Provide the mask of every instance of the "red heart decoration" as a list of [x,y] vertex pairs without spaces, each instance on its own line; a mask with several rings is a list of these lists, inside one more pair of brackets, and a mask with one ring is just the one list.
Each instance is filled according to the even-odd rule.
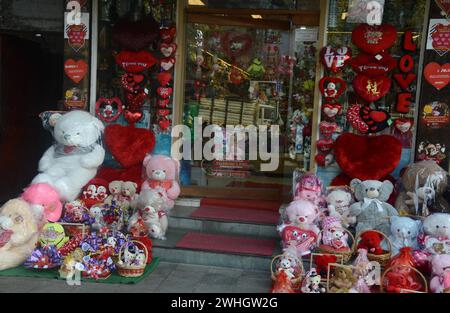
[[399,118],[394,121],[394,125],[396,129],[400,131],[402,133],[407,133],[411,128],[413,124],[413,120],[409,118]]
[[363,121],[360,115],[361,108],[364,107],[360,104],[353,104],[347,109],[346,116],[347,121],[349,122],[352,128],[363,134],[367,133],[369,128],[367,124]]
[[161,130],[164,131],[168,129],[170,125],[170,120],[166,119],[168,118],[163,117],[158,120],[158,124]]
[[74,82],[78,84],[85,76],[87,74],[88,70],[88,65],[84,60],[80,60],[76,61],[72,59],[69,59],[65,61],[64,66],[64,70],[66,75]]
[[337,98],[344,92],[346,88],[346,84],[344,80],[340,78],[334,77],[328,77],[328,76],[322,78],[319,83],[319,88],[323,96],[328,100],[332,100]]
[[173,89],[170,87],[158,87],[157,89],[157,93],[161,98],[165,99],[169,98],[172,94],[173,93]]
[[319,166],[324,167],[325,167],[325,163],[326,155],[322,154],[319,154],[315,156],[315,161]]
[[160,61],[160,67],[165,71],[170,71],[172,69],[176,62],[176,58],[174,57],[171,57],[167,58],[162,58]]
[[[95,109],[96,111],[96,115],[102,120],[107,123],[110,123],[118,119],[122,113],[123,107],[121,100],[117,96],[112,98],[99,98],[96,103]],[[116,111],[116,113],[113,112]]]
[[324,137],[329,138],[331,137],[333,133],[337,130],[338,126],[335,122],[331,122],[323,121],[321,123],[320,121],[319,128],[320,132]]
[[172,28],[164,28],[160,29],[160,37],[163,43],[171,43],[173,40],[176,34],[176,28],[174,27],[170,27]]
[[170,114],[170,110],[168,109],[158,109],[157,111],[157,115],[161,117],[165,117]]
[[338,103],[326,103],[322,105],[322,111],[325,116],[329,119],[333,120],[339,115],[342,113],[342,105]]
[[132,126],[123,126],[119,124],[115,124],[109,125],[105,128],[105,142],[113,157],[125,168],[129,168],[133,166],[141,164],[146,155],[152,151],[154,147],[155,141],[154,133],[150,130],[142,128],[136,128]]
[[133,21],[123,18],[117,21],[114,25],[111,32],[112,34],[112,40],[122,48],[131,50],[136,51],[143,50],[156,40],[159,36],[159,25],[151,15],[147,15],[144,19],[137,21]]
[[327,46],[321,49],[320,56],[321,60],[325,67],[327,69],[335,73],[341,71],[347,64],[351,59],[352,53],[350,47],[340,47],[335,49],[330,46]]
[[130,110],[137,111],[139,111],[142,106],[144,103],[147,97],[147,94],[144,92],[140,92],[136,94],[134,93],[127,93],[126,96],[127,104]]
[[362,180],[378,180],[390,174],[397,166],[401,158],[402,146],[400,141],[394,137],[389,135],[369,136],[362,136],[350,133],[344,133],[337,138],[334,147],[334,154],[337,162],[341,169],[351,178],[358,178]]
[[169,107],[167,106],[170,104],[170,100],[168,99],[158,99],[157,102],[158,107],[163,108]]
[[115,56],[115,60],[118,65],[125,71],[131,73],[139,73],[149,69],[158,61],[152,54],[147,51],[143,50],[138,52],[130,51],[122,51]]
[[173,78],[171,73],[167,72],[162,72],[157,75],[157,80],[162,87],[164,87],[168,85],[172,80]]
[[361,24],[352,31],[352,42],[361,50],[367,53],[372,54],[376,54],[393,46],[397,38],[397,33],[396,29],[392,26],[388,24],[376,25]]
[[329,152],[333,149],[334,141],[331,139],[322,139],[317,141],[317,148],[320,152],[324,153],[328,153]]
[[376,133],[381,131],[385,129],[390,126],[390,114],[385,110],[374,110],[367,106],[362,106],[360,113],[362,121],[368,125],[368,133]]
[[71,48],[76,52],[77,52],[83,47],[85,43],[85,39],[87,32],[87,26],[82,23],[78,25],[72,24],[73,25],[68,25],[66,29],[66,33],[68,38],[68,43]]
[[353,81],[353,86],[356,94],[360,96],[363,99],[369,102],[374,102],[380,99],[386,95],[389,91],[392,84],[392,80],[386,76],[370,77],[360,74],[358,74]]
[[177,45],[174,43],[166,44],[168,43],[161,43],[160,47],[160,51],[163,56],[167,58],[172,56],[176,51],[177,49]]
[[441,56],[445,55],[450,49],[450,25],[444,25],[439,23],[435,25],[433,29],[431,30],[432,44],[433,49]]
[[240,34],[238,35],[230,36],[226,36],[225,41],[228,39],[226,46],[226,50],[229,57],[233,59],[248,51],[250,48],[252,44],[252,39],[250,35],[246,34]]
[[121,84],[124,89],[128,92],[132,93],[136,93],[142,91],[145,87],[148,81],[147,77],[143,74],[126,73],[122,75],[121,80]]
[[441,65],[435,62],[431,62],[425,66],[424,71],[424,76],[428,83],[429,83],[433,86],[438,90],[440,90],[447,86],[450,81],[450,63],[448,63]]
[[375,55],[371,55],[363,53],[360,53],[359,55],[352,59],[350,63],[355,72],[371,77],[379,76],[387,74],[397,67],[397,61],[389,54],[385,52],[382,52]]
[[142,119],[143,115],[143,113],[141,112],[132,112],[128,110],[125,110],[124,115],[125,118],[130,125],[132,125],[138,122]]

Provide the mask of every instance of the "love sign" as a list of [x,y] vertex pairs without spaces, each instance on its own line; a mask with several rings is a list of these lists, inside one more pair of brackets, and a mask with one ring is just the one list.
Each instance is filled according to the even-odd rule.
[[321,49],[321,60],[327,69],[332,71],[332,72],[336,73],[342,70],[347,64],[350,60],[352,55],[350,48],[346,47],[342,47],[335,49],[330,46],[327,46]]

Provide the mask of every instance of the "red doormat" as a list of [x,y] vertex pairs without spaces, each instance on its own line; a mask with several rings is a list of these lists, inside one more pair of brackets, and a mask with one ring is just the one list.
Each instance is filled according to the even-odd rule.
[[247,181],[241,182],[243,181],[232,181],[226,186],[229,187],[233,187],[254,188],[274,189],[278,189],[282,190],[286,188],[290,190],[291,187],[287,185],[280,184],[274,183],[263,183]]
[[281,201],[269,201],[247,200],[227,199],[217,198],[202,198],[199,206],[210,206],[221,207],[225,209],[237,209],[235,208],[247,209],[262,210],[278,212],[280,207],[282,203]]
[[200,218],[216,220],[221,220],[241,222],[252,223],[275,225],[279,219],[279,213],[276,211],[262,210],[239,208],[226,208],[219,206],[201,205],[200,208],[193,212],[189,217],[196,218]]
[[255,239],[244,237],[209,234],[193,232],[188,232],[176,245],[177,248],[181,248],[198,250],[230,253],[239,254],[244,254],[266,256],[272,256],[276,246],[276,241],[269,239]]

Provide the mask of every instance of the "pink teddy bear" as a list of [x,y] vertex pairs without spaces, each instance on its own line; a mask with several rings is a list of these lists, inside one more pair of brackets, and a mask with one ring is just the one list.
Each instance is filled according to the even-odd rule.
[[432,256],[431,260],[432,270],[432,278],[430,282],[430,288],[432,292],[437,293],[441,293],[445,292],[445,290],[449,288],[450,270],[450,254],[441,254]]
[[300,200],[300,199],[309,201],[313,203],[321,209],[321,211],[325,209],[327,205],[325,197],[323,195],[323,186],[321,181],[316,175],[308,173],[301,176],[297,183],[296,183],[294,195],[294,200]]
[[149,155],[144,158],[143,164],[146,172],[146,179],[142,186],[141,190],[150,190],[148,189],[158,190],[166,200],[166,209],[170,209],[174,207],[174,202],[178,197],[180,193],[180,187],[177,181],[180,165],[178,160],[162,155]]
[[43,225],[48,221],[52,222],[56,222],[60,219],[62,212],[62,204],[60,200],[59,196],[57,192],[53,187],[48,184],[44,183],[31,184],[27,189],[25,189],[21,197],[24,200],[29,203],[34,215],[39,223]]
[[290,225],[294,225],[306,230],[310,230],[318,234],[319,230],[315,224],[320,214],[318,207],[311,202],[304,200],[296,200],[291,202],[285,210],[285,213],[288,220],[285,224]]

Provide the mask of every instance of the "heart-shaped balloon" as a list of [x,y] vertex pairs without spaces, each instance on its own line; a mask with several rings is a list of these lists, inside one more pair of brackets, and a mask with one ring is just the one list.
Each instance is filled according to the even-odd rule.
[[406,133],[410,131],[412,127],[413,123],[413,119],[407,118],[397,118],[394,122],[394,127],[399,131],[402,133]]
[[152,54],[145,50],[137,52],[131,51],[127,51],[125,50],[115,55],[115,60],[118,65],[125,71],[131,73],[140,73],[145,71],[152,67],[158,61]]
[[346,84],[344,80],[340,78],[336,77],[330,77],[326,76],[321,79],[319,83],[319,88],[322,94],[326,99],[327,101],[337,99],[344,92],[346,88]]
[[152,152],[155,142],[155,138],[154,134],[151,130],[143,128],[139,128],[131,126],[123,126],[119,124],[113,124],[107,126],[105,129],[105,143],[115,160],[119,162],[122,167],[127,169],[137,165],[142,165],[142,162],[147,154]]
[[160,67],[165,71],[170,71],[172,69],[176,62],[176,58],[174,57],[170,57],[166,58],[162,58],[160,61]]
[[361,109],[364,106],[360,104],[352,104],[347,110],[346,114],[346,118],[352,128],[363,134],[367,133],[369,128],[367,124],[362,120],[360,113]]
[[112,36],[112,40],[122,48],[136,51],[143,50],[148,47],[152,43],[156,41],[159,36],[159,23],[151,16],[151,14],[138,21],[133,21],[126,18],[123,18],[117,21],[114,25],[111,32]]
[[396,29],[392,26],[388,24],[376,25],[361,24],[352,31],[352,42],[361,50],[367,53],[374,55],[383,51],[393,46],[397,38],[397,33]]
[[166,86],[171,82],[173,78],[171,73],[167,72],[162,72],[157,75],[157,80],[162,88]]
[[170,99],[158,99],[157,102],[158,107],[162,108],[166,108],[168,107],[170,103]]
[[332,120],[333,120],[339,115],[342,113],[342,105],[338,103],[326,103],[322,105],[322,111],[326,118]]
[[321,139],[317,141],[317,148],[320,152],[324,153],[328,153],[329,152],[333,149],[334,141],[331,139]]
[[110,123],[118,119],[122,113],[123,107],[121,100],[117,97],[109,98],[104,98],[102,97],[97,100],[95,108],[97,116],[106,123]]
[[174,43],[161,43],[160,47],[160,51],[163,56],[167,58],[172,56],[176,52],[177,48],[177,45]]
[[143,74],[126,73],[122,75],[121,80],[121,84],[122,86],[125,90],[126,91],[130,93],[135,93],[142,92],[146,86],[148,81],[147,77]]
[[133,125],[141,120],[143,116],[143,113],[141,112],[132,112],[128,110],[125,110],[124,115],[125,118],[130,125]]
[[391,117],[389,113],[385,110],[379,110],[381,109],[374,110],[367,106],[363,106],[360,112],[361,118],[368,126],[368,133],[376,133],[381,131],[385,129],[391,125]]
[[319,125],[320,134],[322,134],[326,139],[331,138],[331,137],[336,130],[338,129],[338,125],[334,122],[321,121]]
[[173,89],[170,87],[158,87],[157,89],[157,93],[161,98],[165,99],[169,98],[172,94],[173,93]]
[[169,115],[170,114],[170,110],[168,109],[158,109],[157,111],[157,115],[161,117],[165,117]]
[[371,77],[386,75],[390,72],[397,67],[397,61],[389,54],[385,52],[380,52],[379,54],[373,55],[362,53],[352,59],[350,63],[355,72]]
[[320,55],[321,60],[325,67],[327,69],[335,73],[341,71],[348,63],[351,59],[352,53],[350,47],[340,47],[335,49],[331,46],[327,46],[322,49]]
[[160,37],[163,43],[170,43],[174,40],[176,33],[176,28],[174,27],[170,27],[172,28],[161,28],[159,34],[160,32]]
[[397,166],[401,158],[402,150],[402,145],[400,141],[393,136],[387,135],[370,136],[358,135],[350,133],[344,133],[336,139],[334,147],[334,155],[339,166],[347,176],[364,180],[378,180],[382,179],[391,173]]
[[392,80],[386,76],[370,77],[360,74],[358,74],[353,81],[353,85],[355,93],[365,100],[369,102],[374,102],[382,98],[388,93],[390,89],[392,84]]
[[158,124],[159,128],[163,131],[166,131],[170,126],[170,120],[164,117],[163,117],[159,119],[158,120]]

